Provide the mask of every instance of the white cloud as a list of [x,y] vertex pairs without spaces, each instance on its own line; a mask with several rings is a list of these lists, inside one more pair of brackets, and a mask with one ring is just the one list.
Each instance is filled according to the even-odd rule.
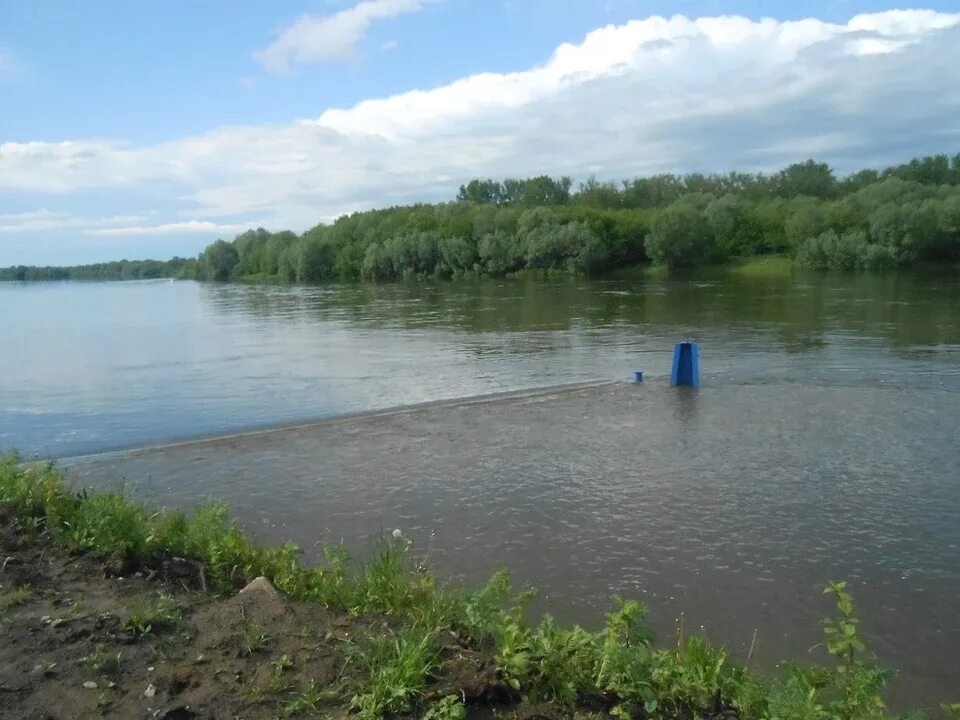
[[149,226],[104,227],[85,230],[83,234],[87,235],[110,236],[147,236],[193,234],[236,234],[258,224],[256,223],[230,224],[219,224],[208,221],[189,220],[191,221],[178,222]]
[[399,45],[398,41],[394,40],[389,40],[382,43],[380,47],[382,52],[389,52],[397,49]]
[[96,217],[92,218],[79,216],[70,213],[53,211],[46,209],[41,209],[34,211],[0,214],[0,233],[22,233],[66,229],[76,229],[94,226],[102,226],[106,227],[119,224],[127,224],[144,220],[146,216],[140,215],[122,215],[106,217]]
[[352,7],[327,16],[304,15],[291,25],[280,32],[276,40],[266,48],[255,53],[255,57],[270,71],[279,72],[286,70],[292,65],[346,60],[352,56],[358,43],[364,39],[372,22],[389,19],[399,15],[418,11],[427,5],[438,0],[364,0]]
[[[0,144],[0,188],[45,198],[43,205],[82,193],[116,202],[134,191],[178,203],[176,214],[151,221],[176,233],[190,232],[190,222],[212,224],[221,234],[252,216],[273,228],[305,229],[319,219],[362,208],[414,201],[452,198],[459,183],[480,176],[525,176],[543,173],[616,178],[663,171],[769,170],[812,155],[829,161],[842,172],[869,165],[903,161],[917,154],[960,151],[960,86],[955,80],[960,61],[960,15],[901,11],[853,17],[849,23],[754,21],[739,17],[647,19],[593,30],[581,43],[561,45],[542,65],[517,73],[473,75],[441,87],[362,102],[351,108],[327,110],[314,119],[278,125],[228,127],[155,145],[137,146],[110,140]],[[120,234],[119,225],[86,225]],[[130,222],[123,225],[146,232],[147,223]]]

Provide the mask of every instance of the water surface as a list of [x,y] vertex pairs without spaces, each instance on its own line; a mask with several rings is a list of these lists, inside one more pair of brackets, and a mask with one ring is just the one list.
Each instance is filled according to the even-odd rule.
[[[718,640],[743,649],[757,628],[763,664],[771,665],[785,654],[805,656],[830,605],[818,592],[827,579],[851,579],[884,662],[902,669],[896,696],[933,707],[960,688],[960,493],[960,282],[948,276],[750,278],[726,275],[688,280],[516,282],[314,289],[165,283],[0,285],[0,318],[5,346],[0,357],[0,444],[52,456],[72,456],[436,400],[579,382],[614,381],[601,385],[336,420],[279,432],[67,461],[87,481],[111,484],[120,478],[142,496],[176,505],[225,498],[258,535],[299,541],[312,556],[318,543],[341,538],[362,549],[383,531],[401,526],[443,574],[477,581],[502,564],[541,591],[541,607],[567,620],[596,623],[613,591],[650,600],[659,632],[669,632],[678,612]],[[694,336],[702,345],[703,387],[695,392],[667,387],[672,342]],[[649,381],[640,387],[623,381],[641,368]]]

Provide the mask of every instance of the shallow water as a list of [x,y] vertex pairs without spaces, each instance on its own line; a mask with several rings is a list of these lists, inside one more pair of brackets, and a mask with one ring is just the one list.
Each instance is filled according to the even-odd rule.
[[[786,654],[805,657],[830,606],[819,590],[827,579],[850,578],[882,661],[901,670],[897,698],[933,707],[960,689],[960,462],[960,282],[945,276],[743,278],[727,276],[683,281],[637,280],[309,289],[153,283],[0,287],[0,319],[8,345],[0,357],[0,444],[59,457],[426,401],[574,382],[615,380],[600,385],[348,418],[276,432],[67,461],[83,478],[107,484],[124,480],[140,495],[175,505],[225,498],[261,537],[298,540],[313,555],[316,544],[341,538],[362,549],[382,532],[401,527],[444,575],[480,580],[501,564],[541,591],[540,606],[565,619],[595,624],[615,591],[647,599],[659,632],[669,633],[676,617],[743,652],[757,628],[761,662],[769,666]],[[695,392],[667,387],[672,342],[684,335],[701,341],[704,386]],[[643,368],[648,382],[638,386],[622,380]]]

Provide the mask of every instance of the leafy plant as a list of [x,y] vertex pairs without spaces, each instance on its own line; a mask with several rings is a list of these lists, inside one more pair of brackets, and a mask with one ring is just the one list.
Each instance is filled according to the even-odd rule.
[[855,653],[866,651],[866,644],[858,632],[859,618],[855,617],[852,595],[846,591],[847,583],[843,582],[830,582],[823,593],[835,595],[838,616],[824,621],[824,631],[827,638],[826,647],[829,653],[841,659],[842,663],[841,671],[848,668],[854,663]]
[[155,599],[149,600],[138,600],[130,606],[127,618],[122,625],[124,629],[141,637],[158,631],[175,627],[179,625],[182,619],[182,611],[173,598],[161,595]]
[[423,716],[423,720],[464,720],[466,713],[466,709],[460,697],[456,695],[450,695],[443,698],[431,706]]
[[350,706],[362,720],[377,720],[387,714],[411,711],[414,701],[422,695],[427,679],[439,661],[439,652],[436,646],[436,631],[411,627],[371,639],[362,648],[355,646],[348,652],[350,659],[366,678],[362,686],[351,699]]
[[83,502],[76,503],[69,514],[60,518],[59,531],[63,534],[68,548],[75,551],[90,552],[98,556],[108,556],[123,560],[128,558],[141,557],[146,554],[148,526],[146,512],[142,506],[116,494],[95,494],[85,497]]
[[281,675],[296,666],[293,660],[288,654],[282,654],[277,660],[272,663],[273,669],[273,673],[277,675]]

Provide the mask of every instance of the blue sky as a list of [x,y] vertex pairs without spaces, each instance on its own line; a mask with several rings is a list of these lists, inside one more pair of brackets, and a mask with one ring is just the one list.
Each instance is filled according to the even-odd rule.
[[614,178],[659,171],[769,169],[815,154],[842,170],[902,160],[921,153],[960,151],[960,92],[954,69],[960,61],[960,3],[926,0],[923,12],[895,13],[901,3],[838,0],[815,2],[663,2],[648,0],[410,0],[231,2],[212,0],[183,4],[110,0],[77,3],[0,1],[0,264],[85,262],[126,257],[193,255],[213,238],[231,236],[251,223],[300,230],[353,210],[394,203],[450,198],[470,177],[557,173]]

